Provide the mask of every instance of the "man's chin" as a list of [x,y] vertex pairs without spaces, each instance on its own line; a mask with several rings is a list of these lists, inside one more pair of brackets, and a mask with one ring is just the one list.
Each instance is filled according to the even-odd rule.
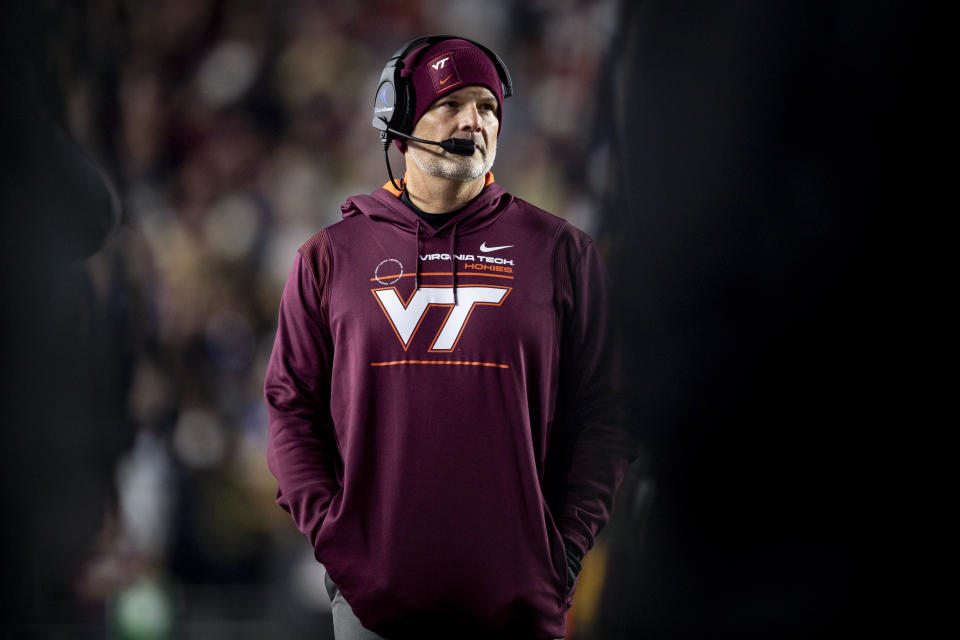
[[[424,155],[414,154],[412,158],[419,168],[426,173],[433,176],[463,182],[467,182],[484,176],[489,169],[486,156],[477,150],[473,156],[466,157],[442,152],[440,154],[430,153]],[[488,164],[492,166],[492,161]]]
[[452,180],[460,182],[467,182],[478,179],[484,175],[484,172],[479,173],[473,172],[453,172],[440,176]]
[[473,163],[469,166],[455,165],[452,163],[445,166],[438,166],[435,175],[453,180],[465,182],[474,180],[485,175],[486,171],[482,163]]

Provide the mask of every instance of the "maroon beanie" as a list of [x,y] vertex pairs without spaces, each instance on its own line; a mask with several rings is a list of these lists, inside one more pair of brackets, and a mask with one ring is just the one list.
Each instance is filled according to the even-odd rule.
[[[497,115],[502,127],[503,94],[501,81],[494,63],[484,51],[468,41],[460,39],[448,39],[415,50],[407,56],[401,75],[412,79],[416,102],[413,121],[414,128],[421,117],[439,97],[466,86],[479,85],[488,88],[495,96],[498,104]],[[400,140],[394,140],[401,152],[406,150],[406,145]]]

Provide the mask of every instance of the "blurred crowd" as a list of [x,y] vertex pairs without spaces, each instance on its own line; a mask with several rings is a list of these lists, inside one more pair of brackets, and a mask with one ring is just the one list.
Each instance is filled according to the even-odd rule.
[[[496,178],[507,190],[594,233],[609,149],[591,142],[597,125],[596,87],[609,64],[618,8],[615,0],[517,1],[418,0],[257,2],[214,0],[91,0],[84,3],[43,4],[43,48],[54,88],[52,115],[103,166],[121,204],[120,222],[101,250],[85,262],[96,308],[110,319],[114,347],[102,356],[124,360],[117,398],[130,445],[116,463],[115,490],[98,538],[75,577],[77,597],[91,606],[107,606],[111,623],[122,637],[163,637],[191,632],[206,637],[324,637],[320,622],[328,605],[320,568],[307,544],[273,500],[276,484],[265,463],[267,422],[261,386],[274,335],[280,294],[297,248],[315,232],[339,219],[339,206],[350,194],[370,192],[387,181],[383,154],[369,119],[380,68],[397,48],[420,34],[449,33],[479,40],[501,55],[512,73],[516,93],[504,106]],[[402,173],[402,156],[391,150],[394,173]]]

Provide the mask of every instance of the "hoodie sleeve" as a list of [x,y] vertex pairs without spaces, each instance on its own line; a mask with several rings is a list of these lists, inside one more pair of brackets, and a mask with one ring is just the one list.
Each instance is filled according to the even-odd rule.
[[332,341],[321,306],[324,268],[318,266],[316,275],[308,259],[298,252],[282,295],[276,337],[265,377],[265,395],[269,419],[267,454],[269,468],[278,481],[277,503],[291,514],[299,530],[308,537],[316,550],[320,526],[334,496],[340,488],[336,472],[339,453],[329,409],[330,372],[333,353]]
[[587,238],[578,243],[582,248],[578,256],[573,247],[565,255],[562,281],[569,277],[564,287],[567,292],[561,340],[560,407],[563,423],[564,472],[560,482],[558,506],[559,528],[569,552],[580,559],[593,545],[595,538],[611,517],[615,496],[624,478],[628,465],[638,457],[638,449],[635,437],[626,422],[621,394],[617,344],[610,309],[611,292],[608,275],[594,243]]

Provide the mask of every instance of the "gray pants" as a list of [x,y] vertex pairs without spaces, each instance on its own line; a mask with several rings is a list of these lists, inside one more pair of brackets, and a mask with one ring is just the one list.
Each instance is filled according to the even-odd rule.
[[[328,595],[330,599],[333,618],[334,634],[335,640],[384,640],[382,637],[367,629],[362,625],[328,574],[325,574],[324,580]],[[555,640],[564,640],[562,637]]]
[[324,580],[328,595],[330,599],[333,618],[334,634],[335,640],[385,640],[381,637],[363,626],[353,612],[351,607],[344,598],[328,574],[325,574]]

